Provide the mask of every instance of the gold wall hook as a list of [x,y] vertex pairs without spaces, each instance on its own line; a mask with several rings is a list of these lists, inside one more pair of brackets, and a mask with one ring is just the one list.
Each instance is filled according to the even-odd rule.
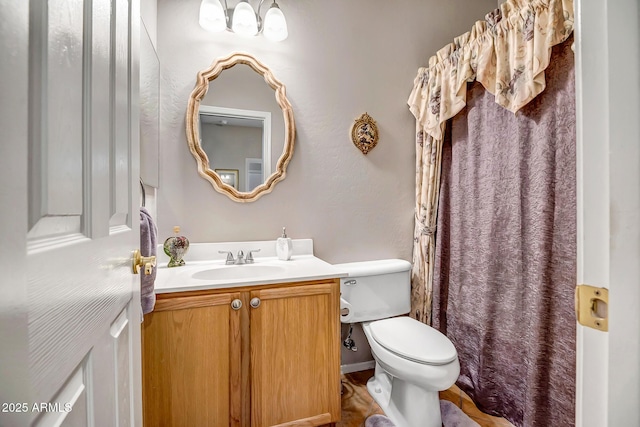
[[156,257],[154,256],[145,257],[141,255],[140,251],[136,249],[133,253],[132,262],[132,266],[133,274],[139,274],[141,266],[144,266],[144,275],[151,275],[154,267],[156,266]]

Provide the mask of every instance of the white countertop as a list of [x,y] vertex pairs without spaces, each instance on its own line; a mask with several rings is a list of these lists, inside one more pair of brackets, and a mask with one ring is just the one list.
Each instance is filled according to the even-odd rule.
[[[169,258],[164,253],[162,247],[158,246],[158,265],[154,291],[158,294],[211,289],[294,282],[347,277],[348,275],[345,271],[318,258],[313,255],[313,244],[311,239],[293,239],[294,254],[290,260],[286,261],[279,260],[275,255],[275,241],[208,243],[191,244],[188,252],[184,258],[186,266],[167,268]],[[217,253],[221,250],[231,251],[235,258],[241,249],[246,256],[249,250],[261,249],[254,254],[255,263],[240,265],[225,265],[226,255]]]

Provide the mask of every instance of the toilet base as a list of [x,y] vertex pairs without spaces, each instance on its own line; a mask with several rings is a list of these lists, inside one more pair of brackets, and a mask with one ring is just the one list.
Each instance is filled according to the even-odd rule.
[[384,412],[387,417],[398,427],[442,427],[439,399],[439,393],[435,391],[428,391],[408,382],[391,376],[387,373],[376,363],[375,375],[367,381],[367,387],[368,391]]

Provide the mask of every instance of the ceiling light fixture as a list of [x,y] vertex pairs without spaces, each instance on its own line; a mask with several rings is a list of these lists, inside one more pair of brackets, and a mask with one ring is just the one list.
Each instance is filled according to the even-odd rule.
[[220,32],[226,30],[239,34],[247,36],[254,36],[262,32],[267,39],[274,41],[280,41],[285,40],[288,36],[288,32],[286,20],[276,1],[274,0],[263,20],[260,14],[262,5],[265,0],[259,0],[258,9],[256,13],[248,0],[241,0],[234,9],[227,8],[227,0],[224,0],[224,8],[219,0],[202,0],[200,9],[199,22],[202,27],[207,30],[213,32]]

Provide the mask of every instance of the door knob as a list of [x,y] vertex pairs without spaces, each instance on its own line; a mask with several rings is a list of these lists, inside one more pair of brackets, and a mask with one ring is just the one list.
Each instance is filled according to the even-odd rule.
[[242,301],[239,299],[234,299],[231,303],[231,305],[232,309],[237,311],[238,310],[242,307]]
[[259,307],[261,302],[259,298],[255,297],[250,300],[250,304],[252,308],[257,308]]
[[141,266],[144,266],[144,274],[148,275],[152,274],[152,270],[156,265],[156,257],[154,256],[145,257],[141,255],[140,251],[136,249],[133,253],[132,262],[132,266],[133,274],[139,274]]

